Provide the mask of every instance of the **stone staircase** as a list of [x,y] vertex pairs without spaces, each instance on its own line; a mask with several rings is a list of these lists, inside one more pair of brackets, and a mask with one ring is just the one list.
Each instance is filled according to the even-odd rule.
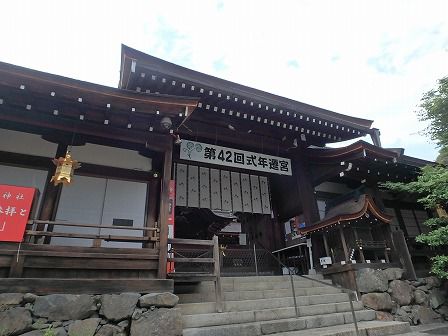
[[[296,316],[290,280],[289,276],[261,276],[257,277],[222,277],[222,285],[224,300],[222,313],[217,313],[216,308],[213,283],[206,281],[194,284],[175,284],[175,293],[180,297],[179,306],[183,315],[183,336],[255,336],[272,334],[276,336],[325,335],[355,335],[352,315],[347,294],[338,289],[310,280],[295,276],[294,283],[299,315],[298,319]],[[356,316],[359,322],[360,335],[394,335],[409,331],[409,324],[401,322],[390,322],[374,321],[376,316],[375,311],[364,309],[361,302],[353,302]],[[323,279],[320,274],[313,277],[330,284],[331,282]]]

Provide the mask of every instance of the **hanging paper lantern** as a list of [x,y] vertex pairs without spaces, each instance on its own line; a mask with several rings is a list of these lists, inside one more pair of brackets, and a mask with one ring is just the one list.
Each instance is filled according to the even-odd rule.
[[50,182],[53,182],[55,186],[61,183],[64,185],[69,185],[71,182],[74,174],[74,170],[80,167],[78,161],[72,159],[69,151],[67,151],[66,156],[55,159],[52,160],[56,167],[55,173]]

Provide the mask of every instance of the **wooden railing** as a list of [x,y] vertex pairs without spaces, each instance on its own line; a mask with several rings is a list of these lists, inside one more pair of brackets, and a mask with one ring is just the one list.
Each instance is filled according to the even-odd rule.
[[[209,280],[214,281],[216,302],[216,308],[218,312],[222,312],[222,293],[220,267],[220,253],[218,241],[218,237],[214,236],[212,240],[200,240],[171,238],[167,240],[171,247],[168,252],[168,263],[174,263],[174,270],[168,273],[168,277],[172,278],[177,282],[195,282]],[[195,265],[200,264],[208,265],[212,267],[199,272],[192,267],[191,271],[185,270],[176,271],[176,263]],[[192,258],[187,252],[194,253]],[[182,269],[181,265],[179,265],[178,269]]]
[[386,241],[372,241],[360,240],[356,240],[356,242],[357,246],[366,249],[383,249],[387,247]]
[[366,262],[365,257],[363,251],[366,250],[383,250],[384,252],[385,260],[388,264],[390,262],[389,253],[390,249],[387,245],[387,241],[370,241],[364,240],[358,239],[360,240],[356,240],[356,246],[359,252],[362,264]]
[[[112,242],[120,242],[141,243],[145,244],[159,241],[159,228],[137,227],[102,225],[95,224],[73,223],[62,221],[53,221],[31,220],[27,222],[28,229],[31,225],[31,228],[25,231],[25,241],[36,242],[39,237],[51,238],[56,237],[78,239],[88,239],[93,240],[92,247],[101,247],[101,241]],[[57,232],[53,231],[54,226],[58,226],[73,227],[89,229],[89,228],[98,229],[98,233],[68,232]],[[101,229],[107,229],[133,231],[143,231],[142,237],[126,235],[106,234],[101,234]],[[47,225],[52,230],[40,230],[38,226],[44,226]]]

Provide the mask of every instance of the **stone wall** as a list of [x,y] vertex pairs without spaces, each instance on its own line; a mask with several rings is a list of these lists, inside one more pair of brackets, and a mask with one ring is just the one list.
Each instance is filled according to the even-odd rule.
[[443,283],[438,278],[434,277],[420,278],[415,281],[411,281],[402,279],[404,271],[398,268],[391,268],[383,270],[376,270],[367,268],[357,271],[356,278],[359,292],[362,294],[361,299],[365,307],[373,309],[377,311],[377,318],[381,320],[392,320],[408,322],[412,325],[425,324],[439,321],[444,319],[448,320],[447,282]]
[[143,295],[136,293],[130,293],[99,295],[87,295],[57,294],[38,296],[31,294],[5,293],[0,295],[0,336],[13,336],[17,335],[28,336],[173,336],[182,335],[182,323],[180,310],[174,308],[178,302],[178,297],[170,293],[155,293]]

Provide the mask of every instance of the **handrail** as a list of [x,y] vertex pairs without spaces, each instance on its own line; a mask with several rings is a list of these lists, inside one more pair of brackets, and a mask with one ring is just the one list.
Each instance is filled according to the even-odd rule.
[[192,239],[174,238],[168,238],[168,244],[187,245],[199,245],[212,246],[214,245],[214,241],[212,240],[200,240]]
[[[322,284],[326,286],[332,287],[342,291],[348,294],[350,306],[351,311],[354,323],[356,334],[357,336],[361,335],[359,333],[358,325],[356,317],[352,300],[352,295],[357,298],[357,294],[355,291],[348,289],[336,286],[332,284],[329,284],[323,281],[306,276],[305,275],[295,274],[295,275],[300,277],[306,279]],[[260,242],[256,240],[253,242],[257,244],[276,260],[279,265],[283,267],[288,269],[288,272],[290,277],[295,308],[296,313],[296,317],[299,317],[299,315],[295,292],[293,277],[290,267],[287,266],[276,256]]]
[[[220,314],[223,310],[221,277],[220,270],[220,254],[218,237],[215,235],[212,240],[200,240],[176,238],[168,238],[168,244],[175,245],[193,245],[204,246],[208,248],[212,247],[212,258],[204,257],[208,253],[202,253],[201,255],[194,257],[186,257],[176,251],[176,249],[172,246],[168,253],[172,253],[172,256],[168,258],[168,262],[197,263],[213,264],[213,272],[206,274],[199,274],[197,271],[187,275],[184,272],[179,274],[189,278],[194,276],[196,278],[213,277],[215,286],[216,309]],[[176,272],[168,274],[175,277]]]
[[357,247],[370,248],[386,248],[387,246],[387,242],[384,240],[382,241],[366,240],[359,239],[355,241]]
[[[47,238],[57,237],[73,239],[88,239],[93,240],[93,247],[99,247],[102,240],[107,241],[139,243],[145,244],[151,242],[157,242],[159,239],[157,233],[161,232],[159,228],[149,227],[137,227],[117,226],[82,223],[76,223],[61,221],[52,221],[31,219],[27,222],[27,226],[33,226],[30,230],[25,230],[25,236],[30,237],[49,237]],[[35,225],[39,225],[40,224],[45,224],[53,226],[59,226],[100,229],[124,230],[135,231],[142,231],[143,237],[140,237],[129,235],[105,234],[98,231],[98,233],[70,232],[59,232],[39,230]],[[149,232],[155,232],[154,236],[149,234]]]
[[102,229],[102,228],[122,230],[129,230],[148,231],[152,231],[159,232],[160,230],[159,228],[149,227],[136,227],[118,226],[102,225],[94,224],[74,223],[62,221],[56,221],[36,220],[29,220],[26,225],[41,224],[45,224],[58,226],[81,227],[94,228],[98,228]]

